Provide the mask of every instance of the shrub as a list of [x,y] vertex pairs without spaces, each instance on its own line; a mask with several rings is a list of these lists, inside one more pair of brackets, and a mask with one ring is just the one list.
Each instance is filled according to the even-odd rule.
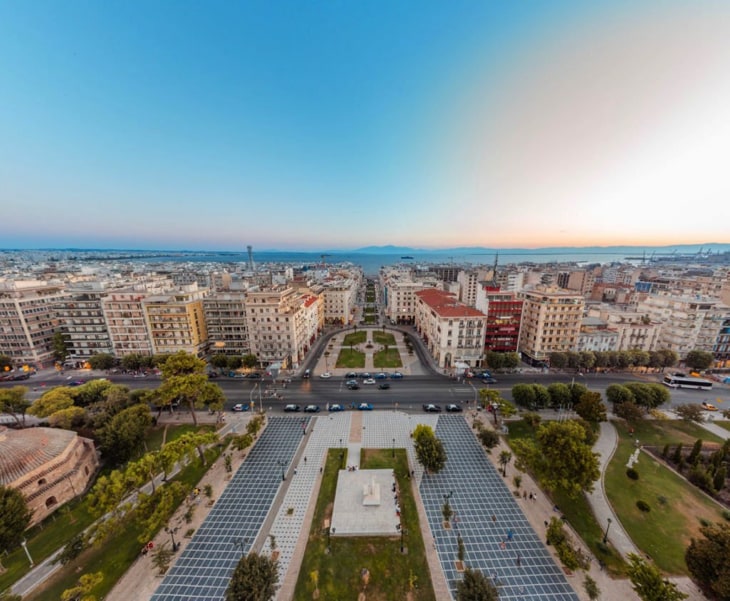
[[189,528],[185,533],[185,538],[191,538],[193,535],[195,531],[195,529],[193,528]]
[[726,510],[725,509],[722,513],[722,517],[727,521],[730,521],[730,511]]
[[659,504],[663,506],[667,504],[668,499],[664,496],[663,495],[659,495],[657,498]]
[[633,468],[629,468],[626,470],[626,474],[630,479],[634,480],[638,480],[639,479],[639,475],[637,471]]
[[670,446],[668,442],[664,447],[662,451],[662,457],[666,459],[669,455]]
[[707,527],[711,526],[711,522],[708,520],[704,518],[699,518],[699,521],[702,527]]
[[642,500],[638,500],[636,503],[637,508],[641,511],[644,512],[650,512],[650,506],[646,502]]

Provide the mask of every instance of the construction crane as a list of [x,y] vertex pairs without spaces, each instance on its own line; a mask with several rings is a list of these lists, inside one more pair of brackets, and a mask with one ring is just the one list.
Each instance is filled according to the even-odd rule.
[[325,266],[325,261],[326,257],[332,256],[329,254],[322,254],[320,255],[321,259],[321,267],[324,268]]

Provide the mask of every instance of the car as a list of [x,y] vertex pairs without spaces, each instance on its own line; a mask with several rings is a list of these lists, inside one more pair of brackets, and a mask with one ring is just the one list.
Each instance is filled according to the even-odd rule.
[[300,410],[300,406],[296,404],[287,404],[284,408],[285,413],[286,412],[297,412]]
[[246,378],[246,374],[232,371],[228,374],[231,378],[242,379]]
[[497,383],[497,380],[495,378],[491,377],[483,377],[481,380],[482,383],[487,384],[493,384]]
[[702,406],[705,410],[712,411],[717,411],[717,408],[712,404],[708,402],[702,402]]
[[462,412],[462,408],[460,405],[452,404],[447,404],[445,408],[446,412]]
[[68,386],[72,387],[81,386],[85,384],[86,382],[83,380],[78,380],[70,382],[69,382]]
[[214,379],[219,377],[219,374],[216,372],[207,372],[207,374],[206,374],[209,379]]
[[441,408],[439,405],[433,404],[423,404],[423,409],[425,412],[434,413],[441,412]]
[[368,372],[364,372],[360,374],[359,373],[359,377],[363,379],[369,379],[372,377],[370,373]]
[[380,380],[387,379],[387,373],[383,372],[382,372],[375,374],[374,378]]
[[390,388],[390,384],[387,382],[382,382],[378,384],[378,388],[382,390],[388,389]]
[[235,412],[244,412],[249,410],[250,408],[249,404],[245,404],[240,403],[233,405],[232,411]]
[[350,380],[346,382],[346,384],[347,388],[353,390],[359,389],[359,385],[357,381],[355,380]]
[[397,371],[391,374],[390,373],[390,378],[393,379],[401,379],[403,378],[403,374],[401,372],[397,372]]
[[369,411],[373,410],[373,405],[370,403],[360,403],[358,406],[358,410],[363,411]]
[[330,404],[328,408],[329,412],[335,412],[344,411],[344,406],[340,404]]
[[13,375],[11,379],[14,381],[18,381],[25,380],[29,379],[31,374],[28,372],[21,372]]
[[302,377],[304,379],[309,379],[311,376],[311,371],[310,369],[306,369],[303,374]]
[[358,374],[355,372],[349,372],[345,374],[345,379],[354,379],[358,377]]
[[363,385],[372,385],[376,383],[375,379],[371,378],[368,378],[363,380]]
[[257,372],[254,372],[247,374],[246,378],[251,379],[260,379],[262,378],[262,374]]
[[322,379],[328,379],[332,377],[332,374],[329,372],[325,372],[319,375],[321,376],[318,376]]
[[305,406],[304,411],[304,412],[311,413],[316,413],[320,411],[320,407],[317,405],[312,404]]

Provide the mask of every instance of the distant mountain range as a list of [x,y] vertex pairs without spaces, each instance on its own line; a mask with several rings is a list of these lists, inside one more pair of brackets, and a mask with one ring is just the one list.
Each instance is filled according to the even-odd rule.
[[[701,251],[705,253],[712,252],[712,254],[730,251],[730,243],[708,243],[704,244],[688,244],[664,246],[601,246],[579,247],[547,247],[530,249],[520,248],[457,247],[445,249],[422,249],[404,246],[387,245],[383,246],[369,246],[356,249],[346,252],[369,254],[425,254],[434,255],[438,254],[449,255],[482,254],[518,255],[557,254],[612,254],[623,253],[639,255],[646,253],[648,257],[653,253],[658,255],[669,254],[694,254]],[[344,252],[342,251],[327,251],[331,252]]]

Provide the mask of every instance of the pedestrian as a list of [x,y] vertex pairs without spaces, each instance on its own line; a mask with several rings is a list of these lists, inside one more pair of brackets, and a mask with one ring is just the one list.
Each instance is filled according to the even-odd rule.
[[305,465],[307,461],[307,457],[305,456],[304,456],[304,461]]
[[294,475],[297,475],[297,468],[294,468]]
[[527,491],[523,491],[523,499],[527,499]]
[[496,523],[496,515],[492,514],[491,518],[493,523]]
[[517,567],[520,567],[521,565],[521,557],[519,552],[518,551],[516,558],[516,563]]
[[507,539],[510,541],[514,540],[513,539],[513,531],[510,529],[508,529],[507,534]]
[[321,466],[319,469],[320,474],[324,473],[323,472],[323,468]]
[[529,494],[529,499],[532,500],[533,498],[533,494],[531,491]]
[[504,540],[502,540],[500,544],[500,548],[503,550],[506,549],[506,541]]

